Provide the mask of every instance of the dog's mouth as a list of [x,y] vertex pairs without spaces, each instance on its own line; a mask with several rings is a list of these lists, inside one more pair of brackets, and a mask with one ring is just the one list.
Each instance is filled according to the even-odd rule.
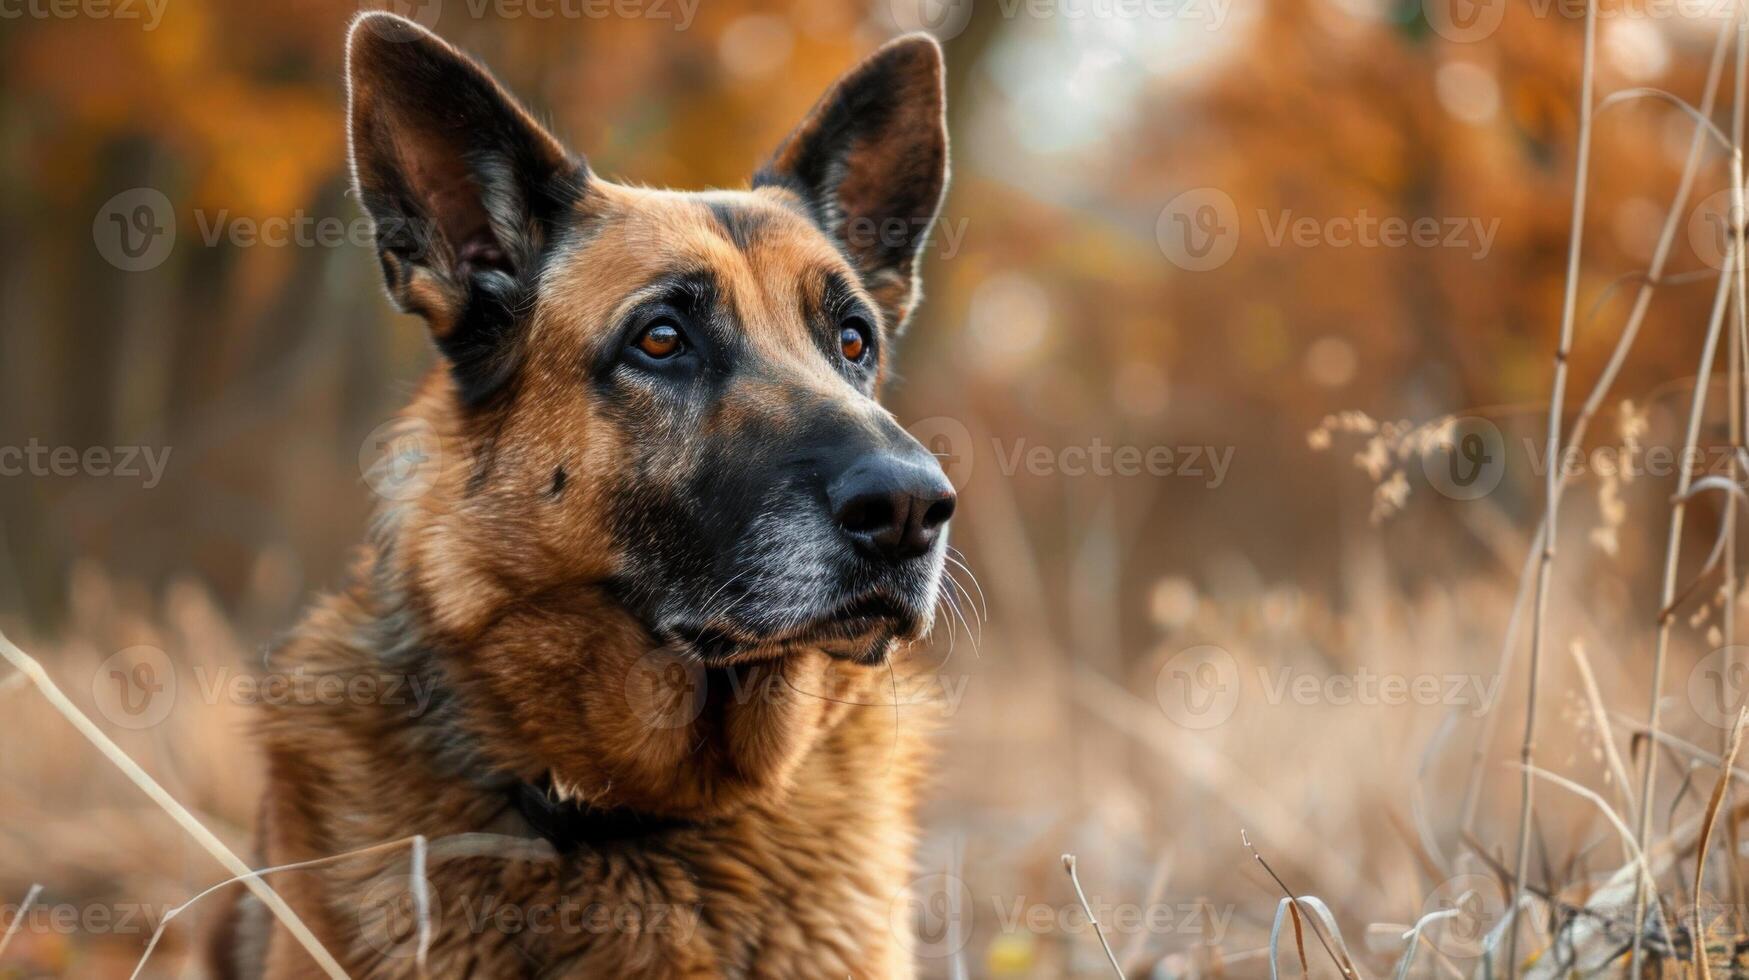
[[800,622],[765,631],[738,622],[720,621],[700,626],[676,626],[666,630],[670,637],[706,662],[723,664],[779,657],[800,649],[819,649],[834,657],[864,663],[877,663],[886,657],[896,641],[911,641],[922,637],[926,625],[919,614],[907,604],[875,591],[849,597]]

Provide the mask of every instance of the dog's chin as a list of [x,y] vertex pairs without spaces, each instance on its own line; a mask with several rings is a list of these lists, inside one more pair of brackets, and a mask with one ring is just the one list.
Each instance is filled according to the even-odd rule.
[[777,629],[760,629],[743,623],[727,623],[695,628],[679,628],[666,631],[701,661],[717,666],[777,659],[806,650],[819,650],[834,658],[866,665],[882,664],[898,646],[923,638],[928,623],[918,611],[880,595],[864,595],[839,603],[800,624]]

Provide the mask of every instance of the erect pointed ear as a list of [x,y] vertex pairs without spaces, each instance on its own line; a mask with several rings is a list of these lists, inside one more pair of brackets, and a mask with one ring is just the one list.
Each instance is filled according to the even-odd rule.
[[948,179],[948,140],[945,125],[944,68],[939,44],[926,34],[910,34],[887,44],[832,86],[754,179],[754,187],[779,184],[802,196],[817,221],[843,248],[894,330],[902,327],[919,297],[915,275],[919,256],[937,215]]
[[584,191],[588,172],[476,63],[420,25],[379,11],[354,20],[347,42],[350,156],[355,189],[375,225],[375,240],[389,293],[403,310],[422,315],[452,369],[465,402],[476,403],[496,392],[515,371],[519,317],[528,309],[538,269],[561,219]]

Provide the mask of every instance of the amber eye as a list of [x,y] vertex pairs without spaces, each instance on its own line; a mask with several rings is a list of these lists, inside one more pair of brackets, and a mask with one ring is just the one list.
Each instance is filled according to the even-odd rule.
[[644,330],[636,342],[636,346],[647,356],[657,359],[663,359],[673,356],[681,349],[681,335],[677,327],[670,323],[664,321],[656,323]]
[[867,349],[867,335],[865,326],[860,321],[852,320],[841,327],[840,336],[841,352],[846,359],[855,362],[862,359]]

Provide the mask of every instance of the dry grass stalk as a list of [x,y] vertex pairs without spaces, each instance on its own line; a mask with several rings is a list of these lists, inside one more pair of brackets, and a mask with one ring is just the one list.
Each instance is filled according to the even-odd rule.
[[[1319,917],[1329,931],[1331,938],[1326,940],[1325,933],[1312,923],[1312,932],[1346,979],[1358,980],[1359,976],[1333,915],[1323,901],[1315,896],[1296,896],[1292,891],[1250,842],[1246,831],[1241,828],[1241,840],[1253,857],[1282,891],[1285,897],[1282,901],[1297,906],[1303,905]],[[1278,905],[1276,924],[1272,931],[1270,951],[1272,977],[1274,977],[1281,912]],[[1301,940],[1300,955],[1303,970],[1307,968],[1303,944]],[[1299,934],[1300,918],[1296,907],[1294,918],[1297,938]],[[1337,945],[1332,948],[1331,940]]]
[[[1708,848],[1712,832],[1732,781],[1731,773],[1742,739],[1745,719],[1749,717],[1749,710],[1740,708],[1730,731],[1728,745],[1716,784],[1705,812],[1697,847],[1693,892],[1693,922],[1691,948],[1693,967],[1703,980],[1710,980],[1710,969],[1705,952],[1705,930],[1702,918],[1702,892]],[[1726,863],[1735,863],[1735,854]]]
[[346,859],[365,856],[410,846],[414,855],[412,879],[420,886],[415,895],[415,907],[419,925],[416,961],[423,974],[430,940],[429,910],[426,895],[425,862],[426,841],[422,835],[414,835],[349,852],[261,869],[223,880],[204,889],[186,901],[168,910],[155,929],[128,980],[137,980],[172,920],[207,896],[231,885],[282,871],[305,870],[328,865]]
[[427,845],[424,835],[415,835],[412,842],[411,877],[414,888],[414,901],[417,924],[416,941],[416,964],[421,976],[426,975],[431,936],[430,893],[429,883],[426,877]]
[[1633,812],[1637,809],[1631,784],[1624,764],[1615,745],[1611,726],[1588,659],[1581,644],[1575,640],[1571,650],[1585,693],[1592,720],[1596,728],[1611,775],[1611,781],[1615,783],[1622,798],[1623,810]]
[[[1708,131],[1697,122],[1685,160],[1683,170],[1648,265],[1620,335],[1604,367],[1574,419],[1569,444],[1581,447],[1592,423],[1613,388],[1647,316],[1657,287],[1666,280],[1664,273],[1697,178]],[[1506,677],[1511,671],[1517,646],[1519,621],[1518,610],[1531,583],[1531,572],[1548,536],[1546,522],[1539,526],[1519,576],[1519,597],[1502,641],[1497,674]],[[1489,711],[1472,763],[1465,795],[1461,832],[1473,833],[1487,746],[1492,744],[1499,714]],[[1702,96],[1700,116],[1711,117],[1733,24],[1728,18],[1720,24]],[[1551,466],[1560,472],[1557,488],[1564,493],[1569,477],[1564,467]]]
[[1619,104],[1642,99],[1651,99],[1666,102],[1694,119],[1702,134],[1711,136],[1720,148],[1728,152],[1732,149],[1732,143],[1711,119],[1687,101],[1665,90],[1652,87],[1639,87],[1614,92],[1599,103],[1597,107],[1599,111]]
[[[1426,938],[1424,934],[1425,928],[1431,923],[1460,916],[1462,912],[1462,908],[1455,907],[1431,912],[1419,919],[1402,937],[1408,943],[1394,975],[1394,980],[1407,980],[1418,949],[1425,942],[1437,956],[1440,952]],[[1448,962],[1441,964],[1449,971],[1461,978],[1462,974]],[[1459,896],[1459,905],[1462,901],[1466,896]]]
[[0,940],[0,957],[3,957],[5,950],[9,945],[28,911],[42,890],[42,885],[38,883],[33,883],[18,907],[17,911]]
[[1588,185],[1595,78],[1597,3],[1587,3],[1580,100],[1580,116],[1568,256],[1560,336],[1554,362],[1554,376],[1550,399],[1547,445],[1551,464],[1546,469],[1546,503],[1529,654],[1527,702],[1520,758],[1522,766],[1518,840],[1514,871],[1516,892],[1509,916],[1507,939],[1507,976],[1517,977],[1517,913],[1524,899],[1533,810],[1533,783],[1530,770],[1533,764],[1542,650],[1546,636],[1550,587],[1558,530],[1557,523],[1561,486],[1554,461],[1560,458],[1566,385],[1576,317],[1582,240]]
[[[1669,609],[1677,591],[1682,534],[1689,492],[1694,479],[1694,454],[1697,447],[1720,334],[1733,277],[1721,276],[1696,377],[1679,472],[1676,499],[1672,511],[1666,553],[1660,609]],[[1655,742],[1661,719],[1663,676],[1668,656],[1672,619],[1662,616],[1658,625],[1652,670],[1647,728]],[[1643,852],[1650,834],[1658,752],[1647,752],[1639,792],[1639,812],[1635,836],[1636,845]],[[1642,943],[1648,883],[1642,880],[1636,885],[1633,946],[1630,962],[1630,974],[1637,974]],[[1726,263],[1735,262],[1740,245],[1734,239],[1727,248]]]
[[[1741,471],[1744,416],[1744,358],[1749,357],[1749,258],[1741,248],[1733,265],[1736,330],[1731,336],[1731,355],[1729,359],[1729,438],[1734,449],[1729,462],[1728,479],[1737,483]],[[1744,180],[1742,156],[1749,91],[1749,34],[1745,33],[1746,22],[1737,32],[1732,115],[1732,214],[1744,215]],[[1725,649],[1735,650],[1735,610],[1738,585],[1736,562],[1737,499],[1727,496],[1724,526],[1727,547],[1722,630]],[[1725,864],[1732,896],[1736,930],[1740,934],[1744,929],[1745,888],[1736,857],[1739,853],[1737,826],[1733,821],[1726,829],[1730,858]],[[1728,777],[1724,782],[1724,804],[1729,811],[1735,790]],[[1728,652],[1727,657],[1734,660],[1736,654]]]
[[[1639,880],[1643,886],[1652,883],[1654,876],[1644,851],[1638,844],[1634,833],[1622,819],[1599,794],[1585,786],[1547,770],[1531,767],[1529,774],[1549,781],[1593,803],[1605,816],[1629,850],[1630,862],[1640,870]],[[1521,884],[1515,883],[1521,893],[1524,889]]]
[[35,660],[0,633],[0,655],[35,685],[52,707],[133,783],[164,811],[211,856],[234,875],[242,877],[244,884],[281,922],[327,976],[346,980],[347,974],[282,897],[253,873],[252,869],[155,780],[141,768],[105,733],[70,701]]
[[1302,922],[1295,900],[1291,897],[1279,899],[1270,935],[1268,950],[1271,980],[1278,980],[1279,944],[1281,929],[1284,920],[1290,920],[1293,927],[1296,952],[1299,960],[1302,978],[1309,976],[1309,965],[1304,945]]
[[1112,968],[1118,980],[1124,980],[1125,975],[1099,921],[1092,911],[1078,878],[1076,857],[1071,853],[1064,853],[1062,857],[1062,862],[1076,893],[1079,903],[1091,923]]
[[[1715,769],[1723,765],[1722,756],[1711,751],[1663,731],[1653,736],[1642,722],[1617,714],[1616,721],[1634,733],[1667,748],[1680,755],[1689,757]],[[1736,780],[1749,782],[1749,771],[1734,768],[1731,772]]]

